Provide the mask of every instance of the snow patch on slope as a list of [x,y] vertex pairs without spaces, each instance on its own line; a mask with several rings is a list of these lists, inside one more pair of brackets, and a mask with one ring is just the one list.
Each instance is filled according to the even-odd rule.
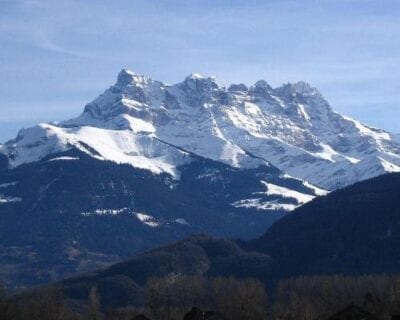
[[82,211],[81,215],[86,217],[95,215],[98,216],[106,216],[108,215],[115,216],[125,212],[128,209],[126,208],[122,208],[120,209],[97,209],[93,211],[83,212]]
[[135,213],[135,215],[137,218],[139,220],[144,224],[150,227],[159,227],[160,225],[160,223],[153,217],[147,214],[141,213]]
[[48,162],[57,161],[70,161],[79,160],[79,157],[73,157],[65,156],[61,156],[63,157],[59,157],[53,158],[48,160]]
[[175,219],[175,222],[182,225],[191,225],[185,220],[187,219],[182,218],[179,218]]
[[329,192],[323,189],[317,187],[313,185],[306,181],[302,181],[303,185],[307,187],[308,188],[312,189],[314,191],[315,195],[320,196],[324,196],[328,194]]
[[156,174],[165,172],[177,178],[176,166],[186,163],[190,160],[187,153],[170,146],[150,136],[135,134],[130,131],[122,130],[109,130],[92,127],[84,127],[62,128],[48,124],[43,124],[29,129],[23,130],[15,140],[7,143],[8,152],[13,156],[10,161],[11,167],[15,167],[24,163],[38,161],[49,154],[66,151],[72,148],[76,148],[100,160],[108,160],[123,164],[129,164],[137,168],[148,170]]
[[13,203],[22,201],[22,199],[18,197],[13,197],[5,196],[0,194],[0,204],[11,203]]
[[259,210],[278,210],[291,211],[297,208],[298,206],[299,205],[278,202],[278,200],[268,201],[263,201],[262,198],[254,198],[252,199],[246,199],[234,202],[232,205],[237,208],[253,208]]
[[15,186],[18,182],[7,182],[9,183],[4,183],[0,184],[0,188],[7,188],[11,186]]
[[400,166],[394,164],[389,162],[382,158],[380,158],[382,167],[383,167],[385,171],[390,172],[400,172]]
[[262,182],[267,188],[267,192],[266,190],[265,194],[270,195],[276,195],[280,196],[284,198],[288,198],[295,199],[299,204],[303,204],[308,202],[315,198],[315,196],[298,192],[287,188],[263,181]]

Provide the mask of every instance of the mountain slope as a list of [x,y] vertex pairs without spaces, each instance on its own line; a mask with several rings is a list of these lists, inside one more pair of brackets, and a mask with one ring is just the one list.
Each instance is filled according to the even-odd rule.
[[294,214],[287,216],[272,226],[263,237],[252,242],[252,247],[267,253],[277,258],[282,273],[292,274],[333,273],[391,273],[400,271],[400,174],[389,174],[365,181],[332,193],[328,196],[319,198],[312,202],[296,210]]
[[266,272],[271,268],[273,263],[268,255],[262,253],[248,252],[242,249],[232,240],[213,238],[203,235],[198,235],[169,245],[161,247],[139,255],[129,260],[112,266],[106,269],[65,280],[60,283],[66,296],[70,299],[81,302],[85,300],[91,288],[95,286],[102,298],[104,307],[123,307],[129,305],[143,305],[143,287],[148,279],[155,276],[185,275],[223,276],[228,274],[240,277],[244,275],[258,277],[262,272]]
[[[173,274],[216,276],[256,277],[266,284],[276,284],[277,280],[297,275],[316,274],[342,274],[359,275],[381,273],[400,273],[400,174],[389,174],[355,184],[317,199],[297,209],[277,222],[260,238],[246,242],[212,238],[205,236],[193,237],[137,255],[131,259],[96,272],[68,279],[60,283],[69,299],[85,300],[91,287],[97,286],[100,293],[107,297],[105,304],[112,307],[125,305],[129,303],[141,303],[141,289],[146,280],[154,276],[161,276]],[[113,300],[113,296],[125,297]]]
[[[0,263],[1,269],[0,278],[11,286],[23,286],[46,282],[76,273],[94,269],[128,257],[137,252],[197,233],[206,233],[214,235],[246,239],[260,235],[274,222],[285,213],[282,209],[293,208],[315,196],[315,190],[299,180],[284,177],[278,169],[267,165],[245,170],[193,155],[184,154],[189,161],[176,168],[180,179],[167,173],[155,174],[149,170],[135,168],[128,164],[117,164],[112,161],[101,161],[78,149],[72,149],[62,153],[52,154],[42,160],[21,165],[11,170],[4,168],[0,171]],[[274,192],[267,190],[273,186]],[[255,198],[253,201],[242,200]]]

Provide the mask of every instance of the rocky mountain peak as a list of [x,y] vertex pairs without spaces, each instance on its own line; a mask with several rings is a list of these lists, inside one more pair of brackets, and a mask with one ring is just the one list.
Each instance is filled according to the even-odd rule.
[[193,73],[186,77],[183,83],[183,87],[191,91],[209,91],[218,90],[219,86],[217,82],[215,77],[205,77],[201,75],[196,73]]
[[139,85],[143,85],[151,81],[151,78],[143,75],[138,74],[130,70],[126,69],[122,69],[119,73],[117,79],[116,86],[125,87],[125,86],[134,85],[138,86]]
[[258,97],[268,98],[270,94],[271,91],[273,90],[271,86],[264,80],[259,80],[249,89],[251,95]]
[[320,95],[318,91],[308,83],[304,81],[297,81],[299,82],[285,84],[275,90],[283,94],[294,96],[298,95],[305,96],[311,96]]
[[267,90],[272,90],[272,87],[264,80],[258,80],[254,85],[255,88],[263,89],[269,91]]
[[241,83],[239,84],[231,84],[228,89],[228,91],[233,93],[237,92],[241,92],[244,93],[248,92],[248,88],[245,84]]

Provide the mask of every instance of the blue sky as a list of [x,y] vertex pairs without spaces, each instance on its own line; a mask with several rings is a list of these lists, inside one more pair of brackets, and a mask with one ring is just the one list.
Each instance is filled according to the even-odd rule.
[[274,87],[289,81],[305,80],[318,88],[336,110],[372,125],[400,133],[400,1],[376,0],[289,1],[223,0],[129,0],[123,1],[75,0],[0,0],[0,142],[13,137],[20,127],[31,125],[41,121],[62,120],[79,114],[85,105],[113,83],[118,72],[125,67],[168,83],[178,82],[192,72],[215,76],[225,85],[235,82],[243,82],[250,85],[259,79],[264,79]]

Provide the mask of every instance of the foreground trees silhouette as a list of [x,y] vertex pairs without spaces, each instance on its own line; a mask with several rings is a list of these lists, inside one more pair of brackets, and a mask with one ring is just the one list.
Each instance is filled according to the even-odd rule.
[[177,276],[176,275],[160,278],[153,278],[148,281],[146,288],[146,301],[152,317],[157,320],[166,319],[182,319],[185,313],[194,306],[198,307],[205,310],[214,310],[224,315],[227,319],[236,320],[242,319],[257,320],[261,320],[266,317],[267,305],[266,293],[263,285],[258,281],[254,279],[243,279],[239,280],[232,277],[227,278],[221,277],[210,279],[198,276]]
[[292,319],[305,320],[322,318],[327,317],[350,304],[355,304],[362,307],[366,310],[377,316],[381,319],[390,319],[392,314],[400,314],[400,276],[378,275],[370,275],[354,277],[338,275],[333,276],[315,276],[301,277],[280,281],[276,290],[276,294],[273,313],[283,319]]
[[15,295],[7,295],[4,289],[0,289],[0,320],[134,320],[182,320],[191,310],[193,319],[261,320],[265,319],[276,320],[308,320],[327,319],[350,304],[355,304],[382,320],[390,319],[392,314],[400,314],[400,276],[378,275],[371,275],[354,277],[337,275],[333,276],[315,276],[299,277],[283,280],[272,290],[269,300],[263,284],[255,279],[239,279],[232,277],[207,278],[200,276],[169,275],[165,277],[150,278],[143,289],[143,304],[110,310],[102,306],[102,300],[95,286],[89,290],[87,300],[85,304],[66,300],[61,290],[56,287],[48,287]]

